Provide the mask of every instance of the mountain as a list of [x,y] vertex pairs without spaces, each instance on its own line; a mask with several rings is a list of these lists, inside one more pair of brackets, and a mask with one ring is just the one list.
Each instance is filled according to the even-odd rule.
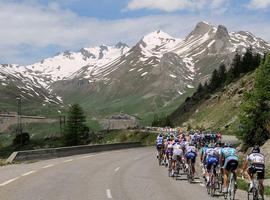
[[222,63],[227,64],[231,63],[232,59],[237,51],[241,54],[245,52],[247,48],[252,47],[253,51],[262,54],[270,49],[270,45],[262,39],[256,37],[250,33],[245,31],[233,32],[229,32],[224,26],[220,25],[216,27],[206,22],[199,22],[196,26],[194,30],[183,39],[175,38],[160,30],[152,32],[139,40],[135,45],[130,48],[125,43],[119,43],[114,46],[110,46],[102,45],[98,47],[90,48],[84,48],[77,52],[72,52],[68,51],[29,66],[13,67],[15,75],[18,72],[22,75],[21,80],[30,80],[35,82],[50,95],[58,96],[62,98],[65,103],[72,103],[76,102],[82,104],[86,109],[92,113],[105,115],[115,112],[123,111],[131,114],[146,115],[151,115],[155,112],[169,112],[174,110],[188,95],[192,93],[199,82],[203,82],[208,79],[212,71]]

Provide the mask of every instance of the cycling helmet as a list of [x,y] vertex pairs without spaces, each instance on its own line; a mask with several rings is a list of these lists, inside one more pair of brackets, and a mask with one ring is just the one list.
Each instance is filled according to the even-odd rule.
[[207,149],[208,145],[206,142],[204,146],[205,147],[206,147]]
[[228,142],[227,141],[224,145],[224,147],[232,147],[232,144]]
[[162,132],[161,134],[160,132],[159,137],[163,137]]
[[177,139],[176,137],[175,142],[178,143],[179,141],[178,137]]
[[257,145],[255,145],[252,150],[252,153],[260,153],[260,147]]
[[215,146],[215,144],[213,143],[211,143],[207,146],[210,148],[214,148]]

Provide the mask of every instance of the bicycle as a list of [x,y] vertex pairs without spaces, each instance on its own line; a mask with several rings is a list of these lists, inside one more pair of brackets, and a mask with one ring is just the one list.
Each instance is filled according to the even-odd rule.
[[223,179],[223,174],[221,170],[220,165],[219,168],[217,170],[217,176],[219,189],[219,193],[222,193]]
[[172,175],[172,155],[169,155],[168,158],[168,176],[171,177]]
[[229,185],[228,190],[224,195],[225,200],[227,199],[231,200],[235,200],[235,194],[237,189],[236,186],[236,181],[233,175],[232,171],[230,172],[229,181]]
[[[264,197],[260,195],[260,191],[262,190],[261,185],[259,183],[258,177],[256,172],[254,175],[255,176],[252,181],[253,185],[252,189],[250,191],[249,188],[247,192],[248,198],[248,200],[257,200],[261,199],[263,200],[264,198]],[[243,176],[242,177],[243,179]],[[260,197],[262,198],[259,198]]]
[[164,158],[162,157],[164,157],[163,150],[164,149],[160,149],[158,152],[158,162],[159,166],[161,166]]
[[219,187],[219,185],[216,169],[217,166],[216,165],[212,165],[209,175],[210,176],[210,180],[208,184],[206,184],[206,186],[208,194],[210,194],[210,196],[214,197],[215,195],[216,189],[220,188]]
[[193,182],[194,178],[193,171],[192,170],[192,166],[191,159],[189,159],[188,162],[187,177],[188,182],[191,183]]

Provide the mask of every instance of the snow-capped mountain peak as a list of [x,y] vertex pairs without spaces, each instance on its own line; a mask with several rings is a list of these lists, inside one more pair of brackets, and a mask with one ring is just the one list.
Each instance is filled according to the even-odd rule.
[[161,58],[163,55],[163,54],[167,52],[174,47],[183,40],[176,38],[175,38],[164,32],[160,30],[158,30],[148,34],[141,39],[137,45],[141,50],[142,56],[141,60],[145,61],[146,60],[151,57]]
[[33,76],[39,77],[41,79],[41,82],[45,82],[48,86],[52,83],[59,80],[66,79],[77,71],[79,71],[82,67],[86,66],[97,67],[103,66],[109,63],[117,58],[121,56],[129,50],[129,47],[123,43],[118,43],[117,45],[113,46],[102,45],[94,47],[84,48],[77,52],[66,51],[55,56],[51,58],[44,59],[43,61],[36,63],[32,65],[26,66],[26,70]]

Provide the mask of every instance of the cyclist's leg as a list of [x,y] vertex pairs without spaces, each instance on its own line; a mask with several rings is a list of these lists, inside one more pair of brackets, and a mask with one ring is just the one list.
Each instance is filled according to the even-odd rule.
[[196,156],[195,154],[193,159],[191,159],[192,171],[194,177],[195,172],[196,174],[195,166],[196,160]]
[[248,180],[250,184],[249,190],[251,190],[253,187],[253,181],[254,171],[252,167],[249,167],[247,171],[247,174]]
[[259,179],[260,192],[259,190],[259,192],[262,197],[264,197],[264,188],[263,179]]
[[259,194],[260,192],[261,198],[262,196],[264,200],[264,186],[263,182],[265,177],[265,169],[264,168],[266,167],[263,166],[263,170],[259,172],[257,172],[257,177],[259,181],[259,187],[260,185],[259,189],[260,188]]
[[172,168],[174,172],[175,170],[176,164],[177,156],[178,155],[174,154],[172,156]]

